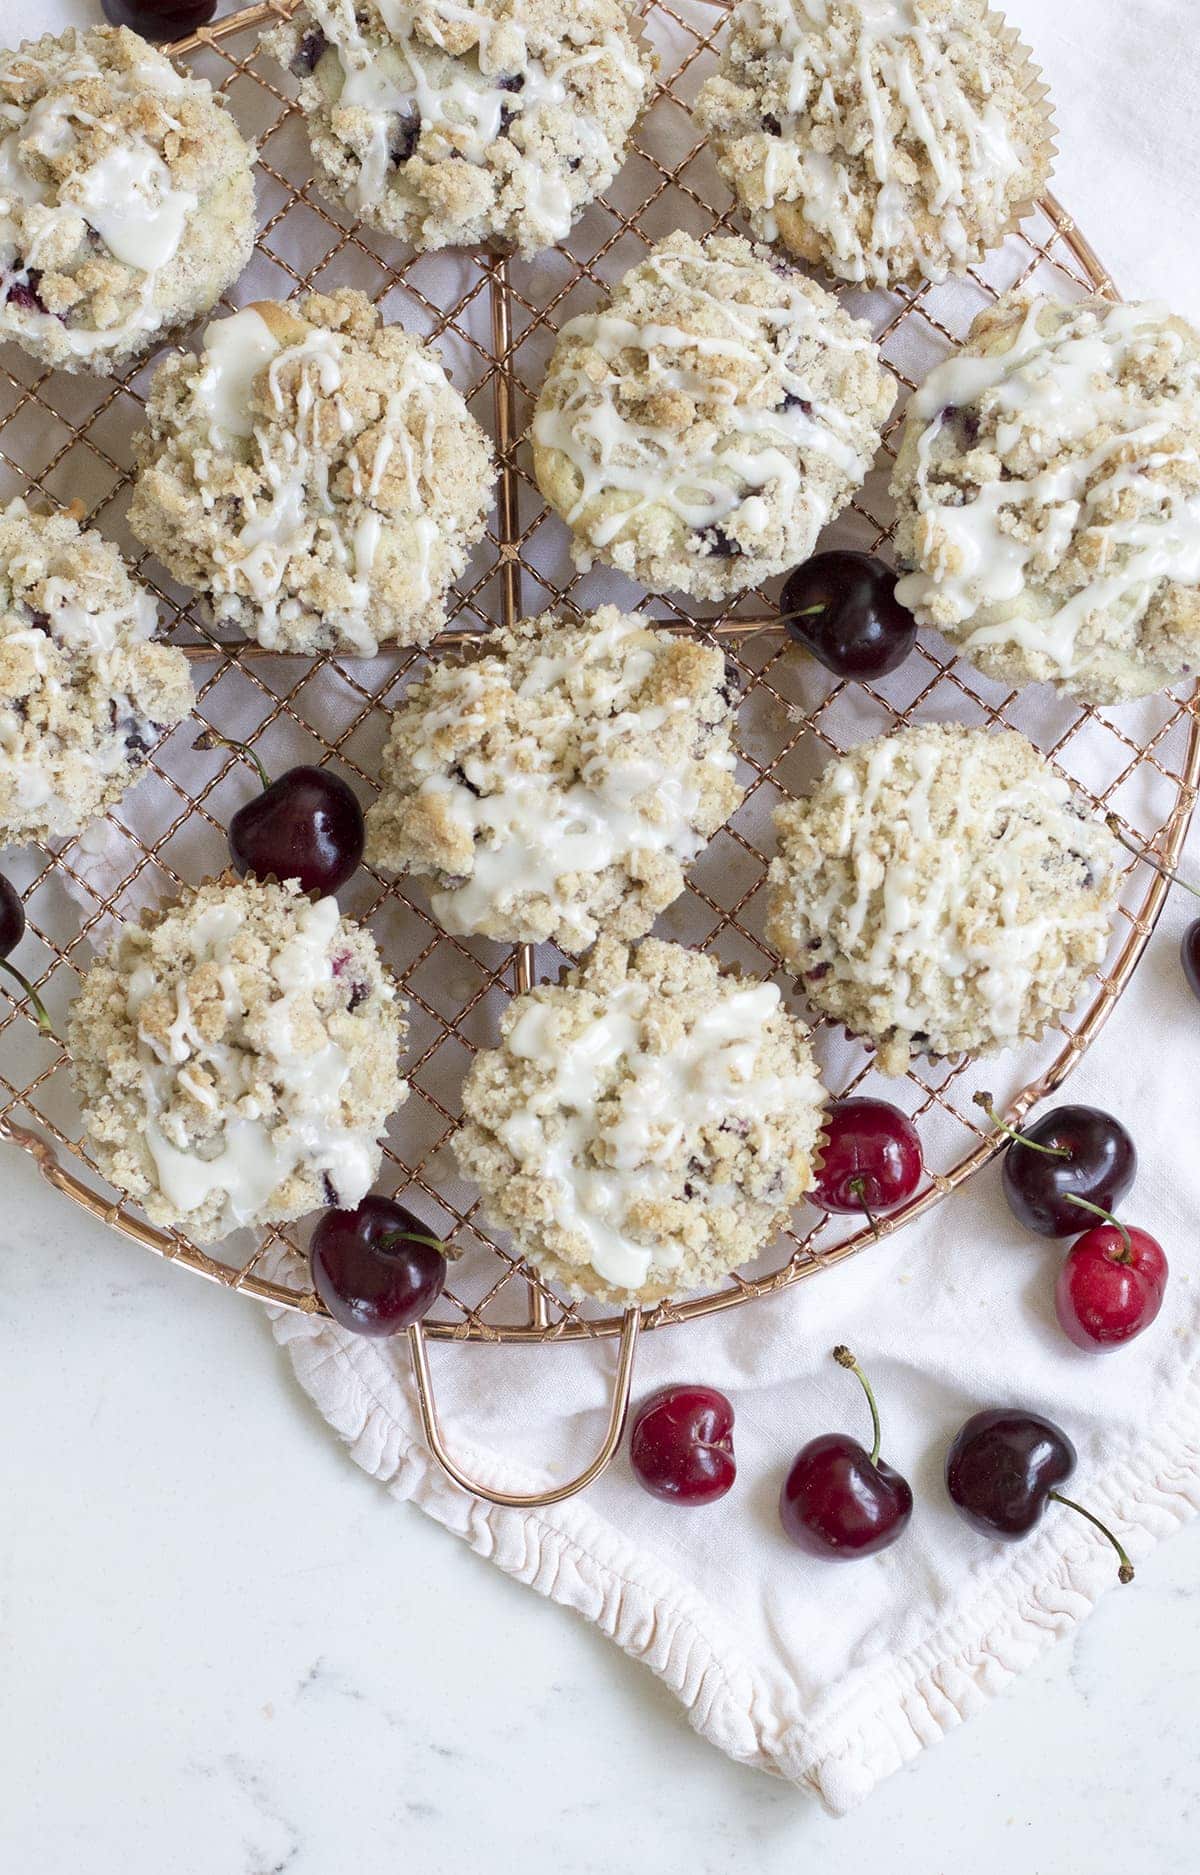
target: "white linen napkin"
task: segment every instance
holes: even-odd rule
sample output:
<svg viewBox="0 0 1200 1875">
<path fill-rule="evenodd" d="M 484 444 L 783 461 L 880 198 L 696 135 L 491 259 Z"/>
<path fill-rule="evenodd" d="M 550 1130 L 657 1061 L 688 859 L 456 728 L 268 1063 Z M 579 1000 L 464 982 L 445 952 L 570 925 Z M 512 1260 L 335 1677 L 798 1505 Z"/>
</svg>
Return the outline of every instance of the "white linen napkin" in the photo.
<svg viewBox="0 0 1200 1875">
<path fill-rule="evenodd" d="M 1113 1354 L 1090 1356 L 1068 1345 L 1054 1319 L 1052 1292 L 1061 1247 L 1023 1232 L 1009 1214 L 993 1167 L 901 1235 L 773 1299 L 641 1338 L 634 1399 L 670 1380 L 698 1380 L 724 1389 L 736 1406 L 737 1485 L 718 1505 L 687 1512 L 649 1498 L 633 1480 L 624 1451 L 587 1495 L 531 1514 L 494 1508 L 450 1485 L 422 1445 L 405 1346 L 357 1339 L 302 1314 L 277 1315 L 273 1329 L 303 1386 L 363 1468 L 541 1593 L 586 1616 L 673 1689 L 697 1730 L 727 1753 L 813 1789 L 839 1812 L 1006 1684 L 1116 1584 L 1114 1555 L 1100 1537 L 1072 1513 L 1054 1506 L 1023 1545 L 993 1544 L 957 1519 L 942 1486 L 943 1453 L 963 1419 L 984 1405 L 1023 1404 L 1060 1422 L 1079 1448 L 1071 1490 L 1118 1530 L 1135 1560 L 1200 1506 L 1200 1287 L 1192 1280 L 1200 1190 L 1194 1098 L 1200 1015 L 1178 968 L 1178 935 L 1195 908 L 1177 892 L 1125 997 L 1062 1097 L 1107 1107 L 1131 1126 L 1142 1160 L 1124 1215 L 1160 1237 L 1173 1269 L 1161 1316 L 1140 1340 Z M 526 1490 L 581 1464 L 601 1441 L 614 1344 L 554 1349 L 433 1344 L 430 1357 L 449 1448 L 480 1480 Z M 776 1495 L 793 1451 L 819 1431 L 868 1429 L 858 1384 L 828 1357 L 835 1341 L 851 1344 L 873 1378 L 884 1418 L 883 1455 L 911 1479 L 917 1502 L 910 1530 L 891 1550 L 854 1564 L 826 1564 L 795 1552 L 777 1526 Z"/>
</svg>

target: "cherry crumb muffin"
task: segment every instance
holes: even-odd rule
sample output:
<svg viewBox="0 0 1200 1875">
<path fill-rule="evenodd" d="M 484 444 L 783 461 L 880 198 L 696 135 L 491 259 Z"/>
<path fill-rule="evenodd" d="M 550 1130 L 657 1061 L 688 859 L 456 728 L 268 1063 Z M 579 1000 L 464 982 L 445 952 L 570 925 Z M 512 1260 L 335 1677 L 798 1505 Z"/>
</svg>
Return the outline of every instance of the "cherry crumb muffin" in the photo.
<svg viewBox="0 0 1200 1875">
<path fill-rule="evenodd" d="M 710 133 L 718 166 L 757 238 L 780 243 L 802 260 L 823 265 L 841 279 L 884 287 L 942 280 L 965 269 L 997 245 L 1048 181 L 1053 149 L 1043 90 L 1016 35 L 985 0 L 741 0 L 734 11 L 718 69 L 698 94 L 696 119 Z"/>
<path fill-rule="evenodd" d="M 577 0 L 568 9 L 552 0 L 401 0 L 304 0 L 291 20 L 266 37 L 265 45 L 297 77 L 315 158 L 330 192 L 371 225 L 425 250 L 496 241 L 530 255 L 564 240 L 581 209 L 605 188 L 622 164 L 631 130 L 646 100 L 656 61 L 635 35 L 633 0 Z"/>
<path fill-rule="evenodd" d="M 394 717 L 383 761 L 383 793 L 368 814 L 368 858 L 382 869 L 413 872 L 431 881 L 431 909 L 446 930 L 512 942 L 554 941 L 571 952 L 588 946 L 602 927 L 611 937 L 640 937 L 684 888 L 684 869 L 741 802 L 730 738 L 734 700 L 721 651 L 607 607 L 575 623 L 549 613 L 488 636 L 485 655 L 463 664 L 440 662 L 405 697 Z"/>
<path fill-rule="evenodd" d="M 926 725 L 908 728 L 864 744 L 828 765 L 809 796 L 775 809 L 780 852 L 771 865 L 768 937 L 815 1007 L 875 1045 L 883 1072 L 901 1075 L 915 1056 L 973 1056 L 1038 1038 L 1058 1014 L 1072 1007 L 1109 943 L 1120 873 L 1120 844 L 1018 732 Z"/>
<path fill-rule="evenodd" d="M 397 326 L 386 326 L 372 303 L 359 292 L 341 288 L 328 296 L 312 294 L 294 306 L 262 301 L 207 326 L 200 355 L 167 357 L 153 378 L 143 430 L 133 439 L 138 475 L 129 515 L 131 529 L 178 580 L 200 591 L 216 625 L 232 625 L 271 649 L 309 654 L 329 650 L 373 656 L 381 643 L 425 644 L 445 622 L 445 594 L 481 537 L 495 475 L 490 445 L 431 350 Z"/>
<path fill-rule="evenodd" d="M 569 1293 L 621 1304 L 652 1302 L 707 1286 L 756 1254 L 812 1185 L 825 1099 L 804 1028 L 784 1010 L 775 985 L 722 975 L 713 957 L 649 938 L 633 950 L 605 935 L 580 969 L 514 999 L 503 1014 L 500 1047 L 477 1056 L 463 1086 L 464 1124 L 452 1142 L 460 1169 L 480 1186 L 485 1213 L 514 1235 L 514 1247 Z"/>
<path fill-rule="evenodd" d="M 119 372 L 170 333 L 210 309 L 249 261 L 255 233 L 254 152 L 206 81 L 180 73 L 170 60 L 130 30 L 94 27 L 0 51 L 0 338 L 14 338 L 41 363 L 69 371 Z"/>
<path fill-rule="evenodd" d="M 725 599 L 808 558 L 819 532 L 859 487 L 869 468 L 894 397 L 894 381 L 879 363 L 870 332 L 820 287 L 739 238 L 712 236 L 701 242 L 679 231 L 662 242 L 617 285 L 609 304 L 562 327 L 531 425 L 535 470 L 541 492 L 572 529 L 574 562 L 586 571 L 596 559 L 638 579 L 653 591 L 678 590 L 703 599 Z"/>
<path fill-rule="evenodd" d="M 66 513 L 36 514 L 19 498 L 0 510 L 0 838 L 10 842 L 72 836 L 121 798 L 159 737 L 189 714 L 194 699 L 188 661 L 179 649 L 150 641 L 158 620 L 152 596 L 132 580 L 116 547 Z"/>
<path fill-rule="evenodd" d="M 1070 306 L 1011 294 L 978 316 L 962 353 L 933 371 L 909 403 L 892 487 L 898 506 L 897 555 L 911 571 L 896 594 L 923 624 L 935 627 L 985 673 L 1009 684 L 1049 682 L 1064 695 L 1089 704 L 1117 704 L 1156 691 L 1200 667 L 1200 332 L 1159 306 L 1117 305 L 1097 297 Z"/>
<path fill-rule="evenodd" d="M 140 1204 L 154 1224 L 178 1227 L 199 1243 L 241 1227 L 290 1221 L 321 1205 L 353 1208 L 369 1191 L 381 1161 L 380 1135 L 408 1092 L 398 1067 L 404 1010 L 369 933 L 340 915 L 334 898 L 301 898 L 294 881 L 283 885 L 251 881 L 210 881 L 188 899 L 125 929 L 87 974 L 71 1013 L 69 1039 L 75 1082 L 95 1163 L 106 1178 Z"/>
</svg>

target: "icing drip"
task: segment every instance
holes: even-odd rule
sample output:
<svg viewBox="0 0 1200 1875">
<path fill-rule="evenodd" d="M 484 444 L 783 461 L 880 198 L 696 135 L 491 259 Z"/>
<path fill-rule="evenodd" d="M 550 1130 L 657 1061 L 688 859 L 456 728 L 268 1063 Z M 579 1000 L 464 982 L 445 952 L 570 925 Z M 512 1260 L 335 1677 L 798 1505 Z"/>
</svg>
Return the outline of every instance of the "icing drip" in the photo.
<svg viewBox="0 0 1200 1875">
<path fill-rule="evenodd" d="M 370 619 L 372 578 L 386 517 L 369 505 L 379 494 L 385 473 L 399 456 L 413 512 L 410 519 L 422 601 L 432 594 L 430 563 L 436 540 L 436 525 L 420 512 L 422 489 L 433 481 L 433 445 L 437 419 L 434 397 L 442 381 L 434 362 L 416 352 L 405 361 L 401 383 L 391 393 L 368 472 L 357 452 L 350 457 L 353 507 L 334 499 L 329 487 L 329 444 L 322 442 L 322 413 L 332 405 L 343 439 L 352 433 L 355 423 L 343 399 L 344 340 L 330 329 L 313 327 L 294 343 L 283 345 L 259 310 L 251 307 L 208 326 L 194 395 L 206 414 L 214 455 L 220 458 L 232 445 L 257 465 L 267 489 L 265 499 L 245 498 L 246 518 L 220 564 L 221 580 L 214 593 L 250 592 L 259 609 L 257 636 L 266 647 L 278 642 L 280 623 L 297 616 L 300 602 L 285 595 L 291 561 L 327 543 L 332 559 L 350 575 L 347 605 L 336 615 L 339 631 L 367 656 L 377 647 Z M 291 397 L 295 406 L 295 428 L 261 419 L 253 403 L 264 394 L 276 419 L 282 419 Z M 197 455 L 197 476 L 203 480 L 204 456 Z"/>
<path fill-rule="evenodd" d="M 274 1191 L 299 1168 L 327 1175 L 341 1205 L 353 1206 L 367 1193 L 374 1173 L 373 1141 L 337 1119 L 350 1063 L 332 1041 L 314 1050 L 296 1047 L 293 1020 L 315 991 L 333 979 L 330 946 L 340 924 L 336 901 L 328 899 L 296 905 L 296 933 L 276 952 L 270 968 L 279 992 L 250 1040 L 234 967 L 237 941 L 246 919 L 234 902 L 214 903 L 198 918 L 189 935 L 188 974 L 205 963 L 216 967 L 224 1005 L 223 1040 L 207 1042 L 195 1019 L 184 982 L 176 988 L 177 1013 L 164 1039 L 138 1028 L 138 1050 L 148 1114 L 144 1137 L 163 1193 L 182 1214 L 197 1211 L 216 1193 L 224 1197 L 222 1228 L 229 1231 L 255 1219 Z M 188 1140 L 174 1107 L 180 1085 L 210 1111 L 222 1104 L 229 1114 L 214 1152 L 207 1158 Z M 143 955 L 128 974 L 128 1006 L 133 1020 L 160 981 L 154 962 Z M 266 1080 L 272 1085 L 276 1112 L 262 1112 L 250 1089 Z M 221 1090 L 220 1103 L 210 1089 L 209 1072 Z"/>
<path fill-rule="evenodd" d="M 933 824 L 930 792 L 946 771 L 939 745 L 910 736 L 881 738 L 871 744 L 863 775 L 850 757 L 836 762 L 821 784 L 839 801 L 843 816 L 832 849 L 839 861 L 823 891 L 819 874 L 806 896 L 806 926 L 829 939 L 868 981 L 886 984 L 889 1022 L 912 1033 L 929 1032 L 933 1022 L 930 1001 L 943 993 L 938 983 L 966 980 L 984 1003 L 997 1038 L 1020 1035 L 1033 981 L 1047 943 L 1063 930 L 1060 905 L 1049 901 L 1044 916 L 1031 915 L 1021 880 L 1043 866 L 1047 851 L 1046 813 L 1070 805 L 1070 787 L 1047 770 L 1000 787 L 979 743 L 965 745 L 955 793 Z M 937 844 L 938 864 L 922 866 L 933 841 Z"/>
<path fill-rule="evenodd" d="M 1022 163 L 995 102 L 976 103 L 968 94 L 948 51 L 944 32 L 928 25 L 914 0 L 855 0 L 831 18 L 826 0 L 746 0 L 746 30 L 778 46 L 790 62 L 786 107 L 763 169 L 762 231 L 770 241 L 779 238 L 773 210 L 778 201 L 800 202 L 805 220 L 826 236 L 842 278 L 888 284 L 890 257 L 903 245 L 912 244 L 929 279 L 945 278 L 945 258 L 913 219 L 913 205 L 933 217 L 941 245 L 957 260 L 969 253 L 961 212 L 967 207 L 995 225 L 1008 219 L 1008 186 Z M 818 145 L 806 130 L 813 99 L 852 72 L 861 91 L 869 137 L 870 190 L 856 187 L 857 149 L 853 162 Z M 912 187 L 897 164 L 898 138 L 889 123 L 889 108 L 898 102 L 904 110 L 903 141 L 932 176 L 933 188 L 914 204 L 907 198 Z"/>
<path fill-rule="evenodd" d="M 123 344 L 157 325 L 158 276 L 173 261 L 199 200 L 193 192 L 173 186 L 170 170 L 148 136 L 111 135 L 95 159 L 76 169 L 60 186 L 42 178 L 30 162 L 30 156 L 61 157 L 76 146 L 79 128 L 93 129 L 98 121 L 68 99 L 51 92 L 25 111 L 11 104 L 0 106 L 0 119 L 12 126 L 0 139 L 0 307 L 14 286 L 26 286 L 41 269 L 48 244 L 69 233 L 73 243 L 90 228 L 113 257 L 141 277 L 136 306 L 121 322 L 98 330 L 62 322 L 63 336 L 77 356 Z M 102 76 L 121 101 L 138 96 L 157 110 L 161 132 L 178 127 L 163 101 L 182 92 L 186 81 L 150 60 L 126 72 L 104 71 L 85 48 L 77 47 L 71 69 L 50 81 L 59 87 Z M 23 304 L 19 313 L 23 320 L 51 319 L 54 315 Z M 31 62 L 23 50 L 22 70 Z"/>
<path fill-rule="evenodd" d="M 434 915 L 451 932 L 484 929 L 490 915 L 511 918 L 517 897 L 544 897 L 568 947 L 590 943 L 597 933 L 590 912 L 571 903 L 570 875 L 597 876 L 616 863 L 637 877 L 638 856 L 668 851 L 685 867 L 707 842 L 694 826 L 700 800 L 699 781 L 646 754 L 621 754 L 621 743 L 653 736 L 668 720 L 668 708 L 634 701 L 655 661 L 652 647 L 631 655 L 608 687 L 587 689 L 588 707 L 575 718 L 585 736 L 580 778 L 565 790 L 553 772 L 479 754 L 464 759 L 465 784 L 444 775 L 429 776 L 418 791 L 425 796 L 443 795 L 450 813 L 469 829 L 474 848 L 471 874 L 459 884 L 430 893 Z M 568 709 L 567 680 L 644 631 L 635 621 L 620 616 L 595 635 L 582 659 L 541 654 L 532 660 L 519 688 L 521 697 L 562 689 Z M 730 751 L 716 746 L 703 759 L 712 768 L 732 773 L 736 760 Z M 462 721 L 470 707 L 469 685 L 448 707 L 445 720 Z M 423 718 L 426 740 L 436 734 L 438 711 Z M 672 707 L 688 708 L 681 698 Z"/>
<path fill-rule="evenodd" d="M 777 303 L 766 307 L 741 304 L 708 285 L 710 263 L 660 250 L 642 264 L 672 296 L 683 296 L 707 324 L 715 316 L 721 330 L 702 333 L 655 321 L 634 322 L 613 310 L 578 316 L 564 326 L 559 338 L 588 348 L 579 362 L 556 358 L 550 381 L 565 385 L 561 404 L 540 403 L 533 422 L 534 441 L 565 456 L 579 474 L 580 488 L 566 521 L 573 526 L 597 498 L 615 491 L 628 498 L 618 511 L 588 524 L 589 542 L 602 550 L 647 506 L 665 506 L 693 533 L 735 517 L 736 541 L 748 553 L 767 525 L 766 492 L 780 490 L 785 509 L 809 514 L 814 532 L 829 518 L 830 498 L 817 494 L 787 450 L 826 456 L 853 482 L 861 482 L 869 467 L 836 403 L 819 399 L 797 354 L 805 343 L 874 355 L 866 332 L 844 336 L 800 290 L 781 277 Z M 658 392 L 682 392 L 715 407 L 713 422 L 703 426 L 702 441 L 681 459 L 677 431 L 657 426 L 637 412 Z M 738 388 L 748 369 L 752 385 L 766 370 L 778 376 L 778 396 L 774 409 L 747 401 Z M 721 259 L 721 270 L 758 273 L 758 265 Z M 690 355 L 709 364 L 707 372 L 677 360 Z M 644 371 L 650 376 L 649 392 L 633 378 Z M 727 379 L 718 372 L 722 358 L 731 366 Z M 595 357 L 605 366 L 597 383 Z"/>
<path fill-rule="evenodd" d="M 1164 323 L 1166 310 L 1157 306 L 1080 307 L 1043 337 L 1037 323 L 1048 302 L 1032 300 L 1010 349 L 992 356 L 954 358 L 933 371 L 910 403 L 910 417 L 927 424 L 919 443 L 915 493 L 919 539 L 929 543 L 928 570 L 911 573 L 896 588 L 901 603 L 951 626 L 968 623 L 979 609 L 1011 604 L 1011 615 L 960 634 L 966 650 L 1013 644 L 1047 657 L 1061 678 L 1077 675 L 1087 656 L 1086 627 L 1098 614 L 1140 620 L 1163 581 L 1200 585 L 1200 495 L 1188 494 L 1155 471 L 1198 460 L 1195 447 L 1164 446 L 1179 430 L 1179 405 L 1154 407 L 1120 380 L 1128 367 L 1167 344 L 1182 354 L 1181 340 Z M 995 432 L 995 447 L 1002 455 L 1021 442 L 1047 466 L 1026 477 L 989 481 L 971 493 L 957 481 L 939 481 L 935 445 L 942 428 L 963 408 L 974 409 Z M 1086 534 L 1093 573 L 1045 616 L 1021 603 L 1029 571 L 1051 572 Z M 1193 411 L 1200 410 L 1200 371 L 1191 364 L 1185 389 Z"/>
<path fill-rule="evenodd" d="M 679 1262 L 678 1252 L 640 1242 L 627 1232 L 628 1211 L 640 1202 L 674 1196 L 668 1164 L 682 1141 L 734 1119 L 747 1122 L 758 1151 L 771 1150 L 771 1116 L 793 1093 L 790 1082 L 775 1076 L 754 1076 L 764 1026 L 780 1007 L 779 991 L 769 983 L 723 991 L 719 1002 L 696 1019 L 667 1053 L 655 1053 L 643 1044 L 642 1025 L 650 991 L 635 977 L 610 996 L 580 1031 L 563 1037 L 559 1004 L 529 999 L 508 1032 L 506 1046 L 513 1055 L 549 1071 L 525 1110 L 515 1114 L 500 1127 L 500 1138 L 517 1161 L 551 1184 L 554 1222 L 584 1241 L 593 1270 L 614 1287 L 636 1289 L 646 1281 L 652 1263 L 667 1269 Z"/>
<path fill-rule="evenodd" d="M 579 97 L 570 86 L 571 73 L 604 59 L 640 97 L 646 78 L 616 32 L 608 30 L 597 45 L 575 53 L 566 41 L 550 66 L 530 49 L 528 28 L 518 4 L 502 17 L 449 0 L 419 9 L 400 0 L 379 0 L 379 10 L 393 41 L 381 52 L 373 34 L 344 10 L 310 0 L 311 9 L 329 42 L 328 65 L 336 68 L 336 103 L 362 115 L 367 135 L 354 137 L 362 166 L 350 200 L 365 212 L 403 178 L 403 164 L 419 149 L 420 160 L 435 163 L 457 158 L 480 166 L 514 118 L 531 118 L 548 109 L 570 105 L 575 135 L 607 148 L 600 125 L 579 111 Z M 536 174 L 531 192 L 534 209 L 545 221 L 551 242 L 568 234 L 575 207 L 563 179 Z M 431 46 L 417 32 L 418 20 L 424 36 L 439 38 L 439 28 L 468 27 L 476 39 L 469 53 L 454 57 L 443 42 Z M 535 161 L 513 144 L 513 161 L 518 169 L 535 170 Z"/>
</svg>

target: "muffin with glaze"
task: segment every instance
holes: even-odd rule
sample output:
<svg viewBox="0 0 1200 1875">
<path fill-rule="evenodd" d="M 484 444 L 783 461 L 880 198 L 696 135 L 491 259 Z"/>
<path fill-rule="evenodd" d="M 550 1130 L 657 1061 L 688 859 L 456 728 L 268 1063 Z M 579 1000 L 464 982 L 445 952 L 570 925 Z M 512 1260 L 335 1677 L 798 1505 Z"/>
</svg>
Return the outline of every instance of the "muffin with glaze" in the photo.
<svg viewBox="0 0 1200 1875">
<path fill-rule="evenodd" d="M 188 661 L 179 649 L 150 641 L 158 620 L 153 599 L 129 574 L 116 547 L 68 513 L 36 514 L 19 498 L 0 510 L 0 837 L 9 842 L 72 836 L 121 798 L 161 735 L 189 714 L 194 699 Z"/>
<path fill-rule="evenodd" d="M 0 53 L 0 338 L 13 338 L 44 365 L 71 371 L 120 372 L 171 332 L 211 309 L 249 261 L 255 235 L 254 152 L 207 81 L 187 75 L 134 33 L 100 26 L 43 38 Z"/>
<path fill-rule="evenodd" d="M 963 272 L 1001 242 L 1048 180 L 1053 153 L 1045 93 L 1015 32 L 982 0 L 740 0 L 734 11 L 717 70 L 698 94 L 696 118 L 710 134 L 718 167 L 755 234 L 848 281 L 913 286 Z"/>
<path fill-rule="evenodd" d="M 933 371 L 908 406 L 893 483 L 898 508 L 897 553 L 910 572 L 896 592 L 922 623 L 935 627 L 985 673 L 1013 685 L 1046 681 L 1068 697 L 1090 704 L 1115 705 L 1160 689 L 1200 667 L 1200 333 L 1161 306 L 1118 305 L 1097 297 L 1072 305 L 1011 294 L 977 317 L 964 351 Z"/>
<path fill-rule="evenodd" d="M 355 1206 L 369 1190 L 381 1162 L 380 1135 L 408 1092 L 398 1067 L 404 1010 L 369 933 L 340 915 L 335 899 L 306 900 L 295 886 L 250 880 L 209 882 L 188 899 L 125 929 L 87 973 L 71 1012 L 69 1043 L 87 1138 L 99 1171 L 141 1205 L 153 1223 L 180 1229 L 201 1243 L 238 1228 L 290 1221 L 321 1205 Z"/>
<path fill-rule="evenodd" d="M 430 349 L 397 326 L 388 326 L 362 293 L 341 289 L 287 305 L 260 301 L 207 326 L 200 355 L 169 356 L 156 371 L 147 404 L 145 428 L 133 439 L 138 475 L 129 515 L 131 529 L 177 579 L 200 592 L 216 625 L 232 625 L 271 649 L 312 654 L 324 649 L 373 656 L 381 643 L 425 644 L 445 622 L 445 594 L 481 538 L 495 474 L 490 444 Z"/>
<path fill-rule="evenodd" d="M 915 1056 L 979 1055 L 1039 1037 L 1056 1016 L 1072 1007 L 1108 947 L 1120 878 L 1121 847 L 1113 835 L 1020 733 L 939 726 L 910 727 L 870 741 L 829 764 L 808 796 L 775 809 L 780 854 L 771 862 L 768 937 L 814 1007 L 876 1046 L 878 1066 L 887 1074 L 904 1074 Z"/>
<path fill-rule="evenodd" d="M 711 956 L 649 938 L 632 950 L 605 935 L 580 969 L 514 999 L 503 1014 L 500 1046 L 477 1056 L 463 1086 L 464 1123 L 452 1144 L 460 1169 L 479 1185 L 487 1216 L 514 1235 L 514 1247 L 569 1293 L 621 1304 L 648 1303 L 710 1285 L 758 1252 L 812 1185 L 825 1101 L 805 1030 L 783 1007 L 776 986 L 722 974 Z"/>
<path fill-rule="evenodd" d="M 606 306 L 568 321 L 559 336 L 531 425 L 535 471 L 541 492 L 572 529 L 574 562 L 585 571 L 598 559 L 658 590 L 679 590 L 701 599 L 725 599 L 808 558 L 820 531 L 846 503 L 867 474 L 896 390 L 865 325 L 854 320 L 820 287 L 739 238 L 713 235 L 700 242 L 681 231 L 668 237 L 619 282 Z"/>
<path fill-rule="evenodd" d="M 321 176 L 331 194 L 373 226 L 425 250 L 482 242 L 514 246 L 527 256 L 564 240 L 581 210 L 607 186 L 623 162 L 630 134 L 646 100 L 657 61 L 640 41 L 632 0 L 579 0 L 568 9 L 551 0 L 377 0 L 303 0 L 293 17 L 263 42 L 300 81 L 300 99 Z"/>
<path fill-rule="evenodd" d="M 550 612 L 489 635 L 484 654 L 464 664 L 440 661 L 408 692 L 393 718 L 382 770 L 382 795 L 368 812 L 368 859 L 382 869 L 409 872 L 430 881 L 433 913 L 447 931 L 513 942 L 553 941 L 573 952 L 593 943 L 600 929 L 621 939 L 641 936 L 684 888 L 684 869 L 741 801 L 730 738 L 734 701 L 721 651 L 607 607 L 574 623 Z"/>
</svg>

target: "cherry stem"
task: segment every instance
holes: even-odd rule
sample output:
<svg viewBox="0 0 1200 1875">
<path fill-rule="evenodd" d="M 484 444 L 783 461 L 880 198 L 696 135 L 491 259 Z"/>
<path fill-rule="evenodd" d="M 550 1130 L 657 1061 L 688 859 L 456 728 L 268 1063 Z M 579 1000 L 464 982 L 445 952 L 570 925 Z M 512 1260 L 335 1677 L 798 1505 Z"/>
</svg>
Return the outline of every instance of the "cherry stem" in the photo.
<svg viewBox="0 0 1200 1875">
<path fill-rule="evenodd" d="M 793 620 L 820 616 L 828 609 L 824 601 L 805 608 L 802 608 L 779 614 L 777 620 L 778 624 L 786 624 Z"/>
<path fill-rule="evenodd" d="M 850 1181 L 849 1189 L 855 1195 L 876 1239 L 879 1237 L 879 1227 L 866 1196 L 866 1187 L 865 1180 L 860 1176 Z"/>
<path fill-rule="evenodd" d="M 206 730 L 194 741 L 193 748 L 197 750 L 206 750 L 218 746 L 233 750 L 255 767 L 264 790 L 271 786 L 271 780 L 260 757 L 252 747 L 240 741 L 222 736 L 211 730 Z"/>
<path fill-rule="evenodd" d="M 1056 1490 L 1052 1490 L 1047 1494 L 1053 1500 L 1078 1513 L 1103 1534 L 1116 1552 L 1120 1563 L 1118 1578 L 1123 1585 L 1134 1580 L 1135 1570 L 1125 1550 L 1116 1537 L 1101 1520 L 1085 1507 Z"/>
<path fill-rule="evenodd" d="M 879 1460 L 881 1440 L 881 1429 L 880 1418 L 873 1390 L 863 1370 L 850 1350 L 845 1345 L 840 1345 L 833 1350 L 833 1357 L 839 1364 L 856 1375 L 866 1395 L 872 1419 L 873 1443 L 869 1462 L 874 1466 Z"/>
<path fill-rule="evenodd" d="M 0 959 L 0 966 L 12 976 L 24 991 L 34 1013 L 38 1029 L 43 1033 L 52 1033 L 52 1025 L 50 1016 L 39 994 L 21 971 L 6 959 Z"/>
<path fill-rule="evenodd" d="M 1067 1158 L 1071 1157 L 1069 1148 L 1053 1147 L 1032 1140 L 1011 1125 L 1000 1118 L 994 1108 L 992 1093 L 980 1091 L 973 1096 L 973 1102 L 983 1110 L 996 1128 L 1007 1135 L 1012 1141 L 1049 1156 Z"/>
<path fill-rule="evenodd" d="M 389 1233 L 379 1240 L 379 1247 L 389 1249 L 401 1241 L 416 1242 L 432 1247 L 444 1256 L 448 1253 L 445 1242 L 430 1235 L 405 1229 L 398 1229 Z"/>
<path fill-rule="evenodd" d="M 1101 1218 L 1118 1230 L 1122 1237 L 1125 1253 L 1120 1260 L 1124 1262 L 1131 1262 L 1133 1255 L 1132 1241 L 1128 1229 L 1121 1221 L 1108 1211 L 1092 1202 L 1074 1194 L 1064 1194 L 1068 1202 Z"/>
<path fill-rule="evenodd" d="M 1179 885 L 1196 897 L 1200 899 L 1200 888 L 1186 879 L 1178 872 L 1168 867 L 1146 848 L 1129 839 L 1122 829 L 1116 815 L 1111 813 L 1106 816 L 1106 826 L 1126 849 L 1145 862 L 1160 876 L 1170 883 Z"/>
</svg>

